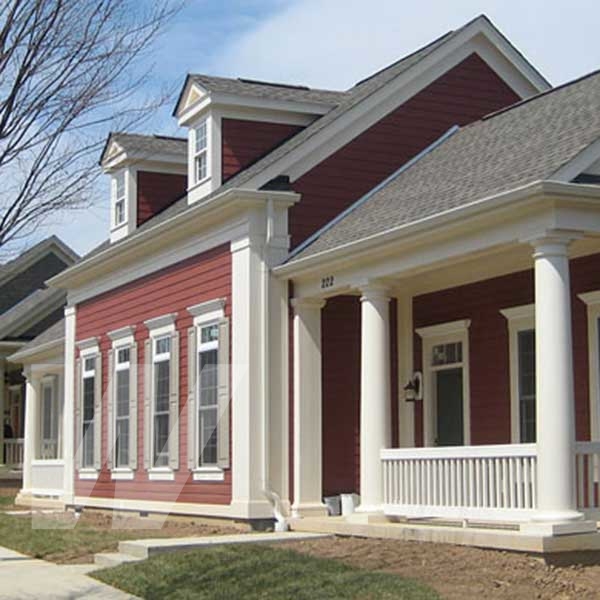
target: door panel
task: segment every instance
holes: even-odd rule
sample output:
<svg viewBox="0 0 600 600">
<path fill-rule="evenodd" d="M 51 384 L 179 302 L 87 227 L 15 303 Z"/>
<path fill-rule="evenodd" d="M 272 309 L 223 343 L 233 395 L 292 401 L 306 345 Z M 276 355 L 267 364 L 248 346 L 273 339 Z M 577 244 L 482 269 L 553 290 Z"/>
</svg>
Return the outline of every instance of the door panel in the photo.
<svg viewBox="0 0 600 600">
<path fill-rule="evenodd" d="M 435 373 L 436 391 L 437 425 L 437 446 L 455 446 L 464 444 L 463 429 L 463 371 L 461 367 L 456 369 L 440 370 Z"/>
</svg>

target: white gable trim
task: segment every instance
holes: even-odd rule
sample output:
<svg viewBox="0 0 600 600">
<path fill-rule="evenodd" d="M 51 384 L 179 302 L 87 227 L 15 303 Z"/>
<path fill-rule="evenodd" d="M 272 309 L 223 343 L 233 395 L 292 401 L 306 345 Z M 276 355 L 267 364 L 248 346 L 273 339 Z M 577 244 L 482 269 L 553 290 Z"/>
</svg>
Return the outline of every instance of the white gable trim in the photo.
<svg viewBox="0 0 600 600">
<path fill-rule="evenodd" d="M 285 173 L 294 181 L 397 108 L 473 53 L 478 54 L 521 98 L 527 98 L 551 87 L 514 48 L 484 17 L 473 22 L 406 71 L 344 113 L 340 117 L 246 182 L 242 184 L 244 188 L 257 189 L 278 175 Z"/>
</svg>

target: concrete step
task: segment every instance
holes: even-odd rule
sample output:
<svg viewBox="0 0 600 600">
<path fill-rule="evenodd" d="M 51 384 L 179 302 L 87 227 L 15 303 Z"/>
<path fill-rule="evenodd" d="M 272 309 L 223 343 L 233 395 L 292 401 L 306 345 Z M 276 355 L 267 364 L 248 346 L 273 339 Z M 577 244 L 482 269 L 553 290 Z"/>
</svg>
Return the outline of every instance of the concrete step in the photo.
<svg viewBox="0 0 600 600">
<path fill-rule="evenodd" d="M 114 567 L 124 563 L 141 561 L 142 559 L 126 554 L 117 552 L 113 553 L 103 553 L 95 554 L 93 563 L 99 567 L 105 568 Z"/>
<path fill-rule="evenodd" d="M 134 541 L 123 541 L 119 543 L 119 552 L 140 559 L 144 559 L 157 554 L 193 549 L 211 546 L 231 544 L 276 543 L 280 542 L 299 541 L 331 537 L 331 534 L 323 533 L 288 532 L 282 533 L 274 532 L 272 533 L 254 533 L 199 537 L 174 538 L 149 539 Z"/>
</svg>

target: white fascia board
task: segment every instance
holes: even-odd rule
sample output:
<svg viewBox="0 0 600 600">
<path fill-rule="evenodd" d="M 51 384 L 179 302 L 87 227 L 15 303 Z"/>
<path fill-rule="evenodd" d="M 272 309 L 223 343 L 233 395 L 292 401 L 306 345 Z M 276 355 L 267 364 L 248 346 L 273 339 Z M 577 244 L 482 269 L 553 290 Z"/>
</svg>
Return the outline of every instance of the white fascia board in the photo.
<svg viewBox="0 0 600 600">
<path fill-rule="evenodd" d="M 310 116 L 309 120 L 313 120 L 315 116 L 323 115 L 331 110 L 336 105 L 310 102 L 286 101 L 223 93 L 210 93 L 183 111 L 178 116 L 178 126 L 187 126 L 203 112 L 214 107 L 252 110 L 267 113 L 281 113 L 287 115 L 288 120 L 305 123 L 307 119 L 306 115 Z"/>
<path fill-rule="evenodd" d="M 528 62 L 499 34 L 492 36 L 493 29 L 485 18 L 475 21 L 410 68 L 341 115 L 329 125 L 319 131 L 244 184 L 257 189 L 284 171 L 294 181 L 353 139 L 410 99 L 473 53 L 477 53 L 504 81 L 522 97 L 529 97 L 547 89 L 549 85 L 529 64 L 530 77 L 523 74 L 527 69 Z M 517 61 L 521 66 L 522 71 L 517 69 L 513 61 Z"/>
<path fill-rule="evenodd" d="M 518 208 L 525 208 L 524 200 L 544 199 L 551 202 L 558 200 L 584 203 L 600 208 L 600 187 L 549 181 L 537 181 L 522 187 L 478 200 L 465 205 L 388 230 L 348 244 L 273 268 L 277 276 L 288 279 L 320 271 L 340 260 L 347 259 L 360 254 L 361 258 L 366 258 L 367 254 L 379 252 L 384 248 L 389 249 L 390 244 L 399 243 L 418 234 L 423 234 L 435 230 L 436 234 L 442 234 L 444 230 L 468 218 L 487 213 L 495 209 L 506 208 L 514 204 Z"/>
<path fill-rule="evenodd" d="M 133 262 L 143 260 L 166 246 L 182 242 L 199 234 L 210 239 L 210 231 L 225 227 L 238 230 L 240 221 L 246 221 L 248 211 L 264 206 L 270 201 L 280 208 L 287 208 L 299 201 L 301 195 L 291 192 L 230 189 L 204 202 L 199 202 L 183 212 L 124 240 L 56 275 L 47 282 L 50 286 L 72 290 L 94 280 L 99 274 L 113 271 Z M 176 262 L 182 257 L 173 255 L 172 260 Z M 74 301 L 70 292 L 69 296 L 70 302 Z M 194 256 L 188 253 L 185 257 Z"/>
<path fill-rule="evenodd" d="M 168 169 L 170 165 L 182 166 L 187 166 L 187 143 L 182 142 L 182 151 L 177 153 L 170 153 L 134 152 L 127 152 L 123 150 L 102 163 L 103 172 L 108 174 L 116 170 L 132 165 L 136 166 L 143 169 L 144 163 L 157 164 L 164 163 Z"/>
<path fill-rule="evenodd" d="M 38 363 L 42 360 L 46 360 L 49 358 L 63 357 L 65 338 L 63 337 L 58 339 L 47 342 L 30 349 L 18 352 L 8 357 L 8 362 L 24 365 Z"/>
</svg>

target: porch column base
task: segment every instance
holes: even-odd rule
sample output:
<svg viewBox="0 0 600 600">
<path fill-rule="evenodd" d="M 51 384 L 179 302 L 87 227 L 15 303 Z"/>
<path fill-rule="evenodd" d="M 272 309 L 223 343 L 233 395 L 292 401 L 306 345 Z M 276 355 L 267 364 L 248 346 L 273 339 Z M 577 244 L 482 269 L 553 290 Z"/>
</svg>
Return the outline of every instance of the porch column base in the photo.
<svg viewBox="0 0 600 600">
<path fill-rule="evenodd" d="M 578 520 L 557 522 L 545 521 L 531 521 L 520 525 L 520 533 L 525 535 L 549 537 L 594 533 L 597 533 L 597 525 L 595 521 L 585 520 Z"/>
<path fill-rule="evenodd" d="M 384 514 L 380 506 L 379 509 L 368 512 L 357 509 L 357 512 L 347 516 L 345 520 L 350 523 L 359 524 L 382 524 L 389 523 L 390 519 Z"/>
<path fill-rule="evenodd" d="M 324 504 L 320 503 L 316 503 L 314 504 L 308 504 L 292 505 L 292 510 L 291 510 L 293 518 L 316 517 L 324 517 L 328 516 L 328 512 L 327 508 Z"/>
<path fill-rule="evenodd" d="M 251 520 L 254 519 L 270 519 L 274 518 L 274 514 L 272 506 L 267 500 L 241 500 L 233 500 L 230 505 L 231 513 L 234 517 Z"/>
</svg>

